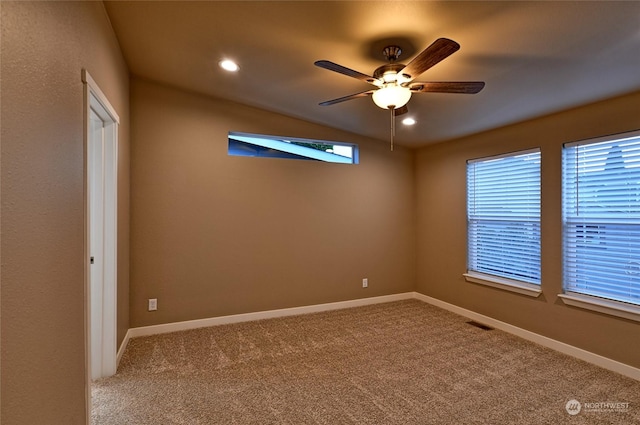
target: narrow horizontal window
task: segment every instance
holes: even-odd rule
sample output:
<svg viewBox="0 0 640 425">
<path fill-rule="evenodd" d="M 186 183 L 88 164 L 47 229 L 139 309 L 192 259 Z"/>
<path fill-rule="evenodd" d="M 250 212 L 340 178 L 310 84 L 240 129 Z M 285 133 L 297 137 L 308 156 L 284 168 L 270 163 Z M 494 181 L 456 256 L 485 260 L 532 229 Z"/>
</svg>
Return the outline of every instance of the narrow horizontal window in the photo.
<svg viewBox="0 0 640 425">
<path fill-rule="evenodd" d="M 351 164 L 358 164 L 358 148 L 355 144 L 307 139 L 272 136 L 243 133 L 229 132 L 228 137 L 228 155 L 290 159 L 307 160 Z"/>
<path fill-rule="evenodd" d="M 564 289 L 567 294 L 581 294 L 640 306 L 640 131 L 630 133 L 566 144 L 563 150 L 563 246 Z"/>
<path fill-rule="evenodd" d="M 478 273 L 484 276 L 494 276 L 512 281 L 540 285 L 540 150 L 536 150 L 521 152 L 501 156 L 468 161 L 467 168 L 467 215 L 468 237 L 468 274 Z"/>
</svg>

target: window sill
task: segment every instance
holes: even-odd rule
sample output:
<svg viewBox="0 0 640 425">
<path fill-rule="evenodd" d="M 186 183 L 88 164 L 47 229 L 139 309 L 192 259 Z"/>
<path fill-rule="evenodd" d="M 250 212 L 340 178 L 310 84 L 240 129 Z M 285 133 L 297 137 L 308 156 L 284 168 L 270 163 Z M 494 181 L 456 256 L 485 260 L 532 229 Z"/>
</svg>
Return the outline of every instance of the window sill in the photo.
<svg viewBox="0 0 640 425">
<path fill-rule="evenodd" d="M 576 307 L 594 311 L 627 319 L 635 321 L 640 321 L 640 307 L 636 307 L 631 304 L 610 300 L 577 293 L 569 292 L 570 293 L 558 294 L 565 304 Z"/>
<path fill-rule="evenodd" d="M 543 293 L 539 285 L 532 284 L 515 280 L 473 272 L 469 272 L 463 274 L 467 282 L 475 283 L 521 294 L 533 297 L 538 297 Z"/>
</svg>

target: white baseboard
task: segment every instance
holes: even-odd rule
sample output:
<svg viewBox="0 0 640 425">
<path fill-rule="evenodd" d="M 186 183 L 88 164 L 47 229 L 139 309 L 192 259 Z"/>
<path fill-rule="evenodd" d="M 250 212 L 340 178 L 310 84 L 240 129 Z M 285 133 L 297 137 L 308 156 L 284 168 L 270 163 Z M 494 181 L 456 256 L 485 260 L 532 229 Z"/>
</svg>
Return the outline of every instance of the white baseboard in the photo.
<svg viewBox="0 0 640 425">
<path fill-rule="evenodd" d="M 406 292 L 397 294 L 322 304 L 232 315 L 133 328 L 128 330 L 117 354 L 118 365 L 128 343 L 131 338 L 200 328 L 220 325 L 305 314 L 356 307 L 409 299 L 416 299 L 493 327 L 554 350 L 574 357 L 603 368 L 640 381 L 640 369 L 532 332 L 495 319 L 416 292 Z"/>
<path fill-rule="evenodd" d="M 576 347 L 532 332 L 472 311 L 445 302 L 419 293 L 415 292 L 414 297 L 419 300 L 493 327 L 554 350 L 574 357 L 603 368 L 640 381 L 640 369 L 631 366 L 608 358 Z"/>
<path fill-rule="evenodd" d="M 397 294 L 366 298 L 322 304 L 256 312 L 217 317 L 164 324 L 132 328 L 127 333 L 131 338 L 150 335 L 180 331 L 227 324 L 290 316 L 334 310 L 349 308 L 414 298 L 414 292 L 408 292 Z"/>
</svg>

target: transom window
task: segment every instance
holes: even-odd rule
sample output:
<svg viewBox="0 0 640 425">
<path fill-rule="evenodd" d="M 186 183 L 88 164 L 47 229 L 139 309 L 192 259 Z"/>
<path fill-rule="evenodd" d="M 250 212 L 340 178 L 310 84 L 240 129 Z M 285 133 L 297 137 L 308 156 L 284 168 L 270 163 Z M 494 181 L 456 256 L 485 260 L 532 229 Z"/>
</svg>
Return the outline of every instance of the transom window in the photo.
<svg viewBox="0 0 640 425">
<path fill-rule="evenodd" d="M 565 293 L 577 293 L 631 304 L 640 305 L 640 131 L 630 133 L 566 144 L 563 151 L 564 288 Z"/>
<path fill-rule="evenodd" d="M 271 136 L 236 132 L 229 132 L 228 139 L 228 154 L 235 156 L 245 156 L 292 159 L 321 161 L 337 163 L 358 164 L 358 147 L 354 144 L 288 137 Z"/>
<path fill-rule="evenodd" d="M 539 285 L 541 280 L 540 265 L 540 150 L 536 149 L 493 157 L 467 161 L 467 215 L 468 237 L 468 271 L 528 284 Z"/>
</svg>

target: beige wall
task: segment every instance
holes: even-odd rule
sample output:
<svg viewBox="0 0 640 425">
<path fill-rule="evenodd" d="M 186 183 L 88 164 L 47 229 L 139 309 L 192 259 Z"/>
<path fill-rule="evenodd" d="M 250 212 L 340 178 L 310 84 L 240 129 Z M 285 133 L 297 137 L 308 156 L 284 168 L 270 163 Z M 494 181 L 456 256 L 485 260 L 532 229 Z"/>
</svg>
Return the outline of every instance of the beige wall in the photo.
<svg viewBox="0 0 640 425">
<path fill-rule="evenodd" d="M 416 152 L 417 272 L 417 290 L 424 294 L 636 367 L 640 367 L 640 323 L 566 306 L 556 295 L 562 291 L 561 232 L 561 149 L 564 142 L 628 131 L 640 128 L 640 92 L 622 97 L 450 142 L 424 148 Z M 536 299 L 526 296 L 465 282 L 462 275 L 466 270 L 466 160 L 524 149 L 540 146 L 542 154 L 542 296 Z"/>
<path fill-rule="evenodd" d="M 214 100 L 134 78 L 131 83 L 132 151 L 131 327 L 137 326 L 338 301 L 410 291 L 414 288 L 414 262 L 413 157 L 411 152 L 400 148 L 390 153 L 388 142 L 372 140 L 230 102 Z M 351 165 L 280 159 L 227 156 L 227 135 L 232 131 L 354 142 L 360 145 L 360 165 Z M 158 298 L 158 312 L 147 312 L 147 298 Z M 369 280 L 369 289 L 362 289 L 360 280 L 366 276 Z"/>
<path fill-rule="evenodd" d="M 1 423 L 6 424 L 84 424 L 86 417 L 85 393 L 84 274 L 84 198 L 83 85 L 81 81 L 81 69 L 86 68 L 107 96 L 121 118 L 120 134 L 118 287 L 120 308 L 118 322 L 120 341 L 128 327 L 129 125 L 128 72 L 102 4 L 98 2 L 2 2 L 1 7 L 1 97 L 1 252 L 2 256 L 1 307 Z"/>
</svg>

